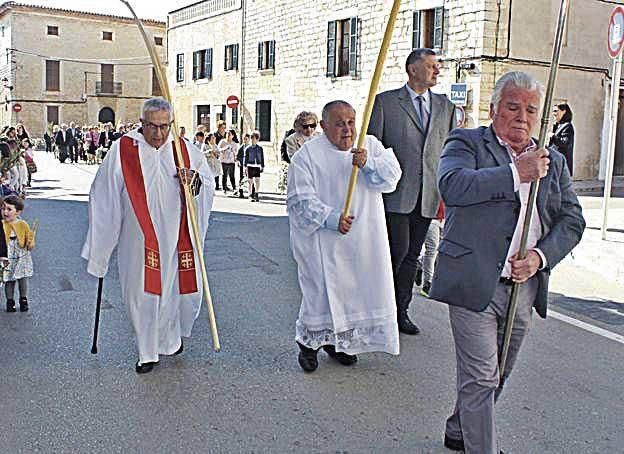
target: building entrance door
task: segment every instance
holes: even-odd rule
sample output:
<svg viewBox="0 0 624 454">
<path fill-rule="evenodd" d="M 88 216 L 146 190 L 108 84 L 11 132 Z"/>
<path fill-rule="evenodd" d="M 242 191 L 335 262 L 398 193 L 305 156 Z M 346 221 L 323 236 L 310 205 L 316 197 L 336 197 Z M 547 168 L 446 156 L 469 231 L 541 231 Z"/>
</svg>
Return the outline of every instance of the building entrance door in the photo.
<svg viewBox="0 0 624 454">
<path fill-rule="evenodd" d="M 210 105 L 196 105 L 196 117 L 198 125 L 205 125 L 209 131 L 210 129 Z"/>
<path fill-rule="evenodd" d="M 114 127 L 115 123 L 115 115 L 114 111 L 110 108 L 109 107 L 105 107 L 100 110 L 98 117 L 98 121 L 101 123 L 111 123 Z"/>
</svg>

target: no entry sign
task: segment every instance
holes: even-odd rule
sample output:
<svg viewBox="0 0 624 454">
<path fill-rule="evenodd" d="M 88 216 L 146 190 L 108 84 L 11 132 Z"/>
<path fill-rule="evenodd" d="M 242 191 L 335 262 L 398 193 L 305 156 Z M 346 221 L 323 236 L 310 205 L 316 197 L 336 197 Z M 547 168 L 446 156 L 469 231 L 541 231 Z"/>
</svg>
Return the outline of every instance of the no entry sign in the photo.
<svg viewBox="0 0 624 454">
<path fill-rule="evenodd" d="M 609 20 L 607 46 L 609 54 L 613 59 L 618 58 L 622 50 L 624 43 L 624 7 L 618 5 L 612 12 Z"/>
<path fill-rule="evenodd" d="M 14 112 L 18 113 L 21 112 L 22 108 L 22 105 L 18 103 L 15 103 L 12 108 Z"/>
<path fill-rule="evenodd" d="M 239 99 L 234 95 L 232 95 L 227 98 L 226 103 L 229 108 L 233 109 L 239 106 Z"/>
</svg>

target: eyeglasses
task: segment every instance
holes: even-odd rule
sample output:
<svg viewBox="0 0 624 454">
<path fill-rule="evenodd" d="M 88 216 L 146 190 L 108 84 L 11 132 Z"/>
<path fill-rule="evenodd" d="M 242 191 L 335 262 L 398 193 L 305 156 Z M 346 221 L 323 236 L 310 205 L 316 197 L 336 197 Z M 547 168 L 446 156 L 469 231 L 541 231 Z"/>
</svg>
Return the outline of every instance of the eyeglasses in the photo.
<svg viewBox="0 0 624 454">
<path fill-rule="evenodd" d="M 142 124 L 144 128 L 154 131 L 159 130 L 163 133 L 167 133 L 170 129 L 173 122 L 168 123 L 164 124 L 155 124 L 150 122 L 142 121 Z"/>
<path fill-rule="evenodd" d="M 316 123 L 311 123 L 313 124 L 306 124 L 302 125 L 302 129 L 310 128 L 311 129 L 316 129 L 317 125 Z"/>
</svg>

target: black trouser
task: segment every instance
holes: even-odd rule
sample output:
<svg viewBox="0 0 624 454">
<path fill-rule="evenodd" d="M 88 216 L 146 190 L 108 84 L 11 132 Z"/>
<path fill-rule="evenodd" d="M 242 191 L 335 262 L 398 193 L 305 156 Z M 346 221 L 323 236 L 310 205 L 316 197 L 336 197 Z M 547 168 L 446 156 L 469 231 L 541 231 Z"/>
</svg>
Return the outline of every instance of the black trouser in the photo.
<svg viewBox="0 0 624 454">
<path fill-rule="evenodd" d="M 233 189 L 234 191 L 236 188 L 235 177 L 234 173 L 235 173 L 235 163 L 222 163 L 223 174 L 222 179 L 222 185 L 224 190 L 228 190 L 227 182 L 228 175 Z"/>
<path fill-rule="evenodd" d="M 418 264 L 418 259 L 430 223 L 432 219 L 423 217 L 421 213 L 421 198 L 420 196 L 416 206 L 410 214 L 386 212 L 386 221 L 388 232 L 394 281 L 396 303 L 399 311 L 407 309 L 412 297 L 412 292 Z"/>
</svg>

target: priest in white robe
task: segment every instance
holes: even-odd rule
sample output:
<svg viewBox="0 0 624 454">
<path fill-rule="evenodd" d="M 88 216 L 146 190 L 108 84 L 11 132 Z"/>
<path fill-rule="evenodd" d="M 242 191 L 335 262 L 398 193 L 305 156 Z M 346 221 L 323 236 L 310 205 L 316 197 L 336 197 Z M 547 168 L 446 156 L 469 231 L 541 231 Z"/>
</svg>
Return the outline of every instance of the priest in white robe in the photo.
<svg viewBox="0 0 624 454">
<path fill-rule="evenodd" d="M 343 365 L 353 365 L 357 360 L 356 354 L 375 351 L 399 354 L 399 340 L 391 263 L 382 197 L 382 193 L 394 191 L 401 175 L 400 166 L 392 150 L 386 149 L 374 136 L 367 136 L 362 149 L 353 150 L 356 137 L 355 110 L 345 101 L 332 101 L 323 110 L 321 125 L 324 134 L 305 143 L 293 157 L 289 168 L 287 201 L 292 251 L 298 266 L 299 283 L 302 293 L 302 302 L 296 325 L 296 341 L 300 348 L 299 363 L 306 372 L 314 371 L 318 367 L 317 352 L 321 347 L 333 358 Z M 361 170 L 354 193 L 351 216 L 345 217 L 341 215 L 352 165 L 357 165 Z"/>
<path fill-rule="evenodd" d="M 214 194 L 214 179 L 203 155 L 190 143 L 180 140 L 185 167 L 189 170 L 182 177 L 193 177 L 193 192 L 202 244 L 196 245 L 193 239 L 189 215 L 185 204 L 171 132 L 173 113 L 171 105 L 163 99 L 155 98 L 144 102 L 141 118 L 141 128 L 131 131 L 114 143 L 100 167 L 92 184 L 89 200 L 89 228 L 81 256 L 88 261 L 87 271 L 95 277 L 106 276 L 113 249 L 117 248 L 119 275 L 122 293 L 136 335 L 139 358 L 135 368 L 137 373 L 150 372 L 159 360 L 159 355 L 171 355 L 181 353 L 183 349 L 182 337 L 189 337 L 195 320 L 199 314 L 202 298 L 202 283 L 198 255 L 202 251 Z"/>
</svg>

